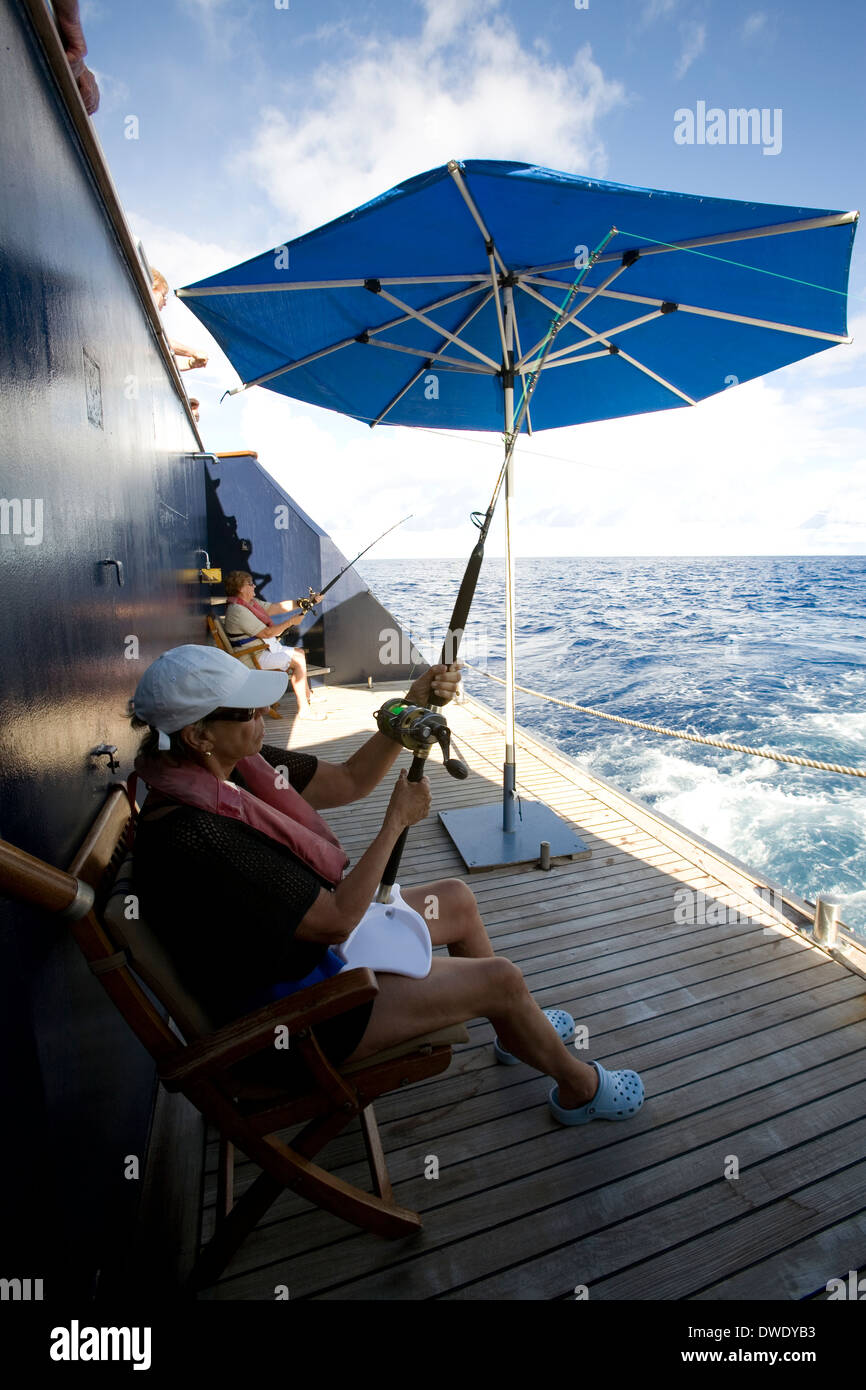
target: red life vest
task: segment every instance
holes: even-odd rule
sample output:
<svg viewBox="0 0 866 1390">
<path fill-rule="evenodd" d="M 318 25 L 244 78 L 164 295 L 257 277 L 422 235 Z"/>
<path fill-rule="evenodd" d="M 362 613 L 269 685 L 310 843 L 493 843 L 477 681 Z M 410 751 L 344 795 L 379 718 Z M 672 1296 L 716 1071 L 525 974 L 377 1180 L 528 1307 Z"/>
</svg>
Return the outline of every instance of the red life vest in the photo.
<svg viewBox="0 0 866 1390">
<path fill-rule="evenodd" d="M 221 780 L 197 764 L 188 763 L 175 768 L 158 758 L 137 758 L 135 765 L 136 772 L 148 786 L 172 799 L 249 825 L 290 849 L 319 876 L 337 886 L 349 861 L 342 847 L 324 820 L 291 785 L 277 786 L 277 771 L 259 753 L 238 761 L 237 768 L 249 790 Z"/>
</svg>

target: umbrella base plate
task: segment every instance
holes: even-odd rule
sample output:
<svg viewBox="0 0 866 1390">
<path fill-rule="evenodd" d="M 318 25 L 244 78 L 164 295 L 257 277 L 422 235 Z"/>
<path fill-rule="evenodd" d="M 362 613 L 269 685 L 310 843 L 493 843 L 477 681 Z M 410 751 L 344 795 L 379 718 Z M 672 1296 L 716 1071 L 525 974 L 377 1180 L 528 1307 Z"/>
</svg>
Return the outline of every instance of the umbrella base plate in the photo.
<svg viewBox="0 0 866 1390">
<path fill-rule="evenodd" d="M 542 803 L 522 799 L 515 815 L 515 829 L 512 833 L 503 831 L 503 802 L 439 812 L 439 818 L 470 873 L 501 866 L 521 864 L 533 865 L 539 862 L 541 841 L 550 843 L 551 861 L 589 859 L 592 852 L 575 833 L 571 825 Z"/>
</svg>

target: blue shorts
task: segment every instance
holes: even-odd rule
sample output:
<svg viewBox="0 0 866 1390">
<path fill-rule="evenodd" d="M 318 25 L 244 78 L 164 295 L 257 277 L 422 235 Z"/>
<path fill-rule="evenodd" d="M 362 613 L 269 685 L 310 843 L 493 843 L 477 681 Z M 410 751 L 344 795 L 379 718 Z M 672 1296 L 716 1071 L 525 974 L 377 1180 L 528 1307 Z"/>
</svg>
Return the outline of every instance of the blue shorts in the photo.
<svg viewBox="0 0 866 1390">
<path fill-rule="evenodd" d="M 327 952 L 318 965 L 306 976 L 301 979 L 276 983 L 265 988 L 249 998 L 242 1004 L 237 1007 L 243 1012 L 248 1012 L 281 998 L 288 996 L 334 976 L 345 968 L 345 962 L 329 947 Z"/>
</svg>

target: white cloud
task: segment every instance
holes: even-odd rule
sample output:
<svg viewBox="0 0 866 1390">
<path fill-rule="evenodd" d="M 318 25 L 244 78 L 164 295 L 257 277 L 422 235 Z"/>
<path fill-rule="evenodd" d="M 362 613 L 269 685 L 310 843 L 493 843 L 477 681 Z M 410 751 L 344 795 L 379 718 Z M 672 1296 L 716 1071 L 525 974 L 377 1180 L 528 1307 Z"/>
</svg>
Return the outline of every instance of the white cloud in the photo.
<svg viewBox="0 0 866 1390">
<path fill-rule="evenodd" d="M 435 44 L 448 41 L 455 32 L 471 18 L 480 19 L 496 11 L 500 0 L 422 0 L 426 15 L 422 42 Z"/>
<path fill-rule="evenodd" d="M 682 78 L 695 61 L 704 51 L 706 44 L 706 25 L 693 22 L 682 26 L 683 42 L 683 48 L 675 68 L 675 77 Z"/>
<path fill-rule="evenodd" d="M 206 22 L 210 22 L 215 16 L 221 16 L 232 0 L 182 0 L 183 5 L 195 15 L 202 17 Z"/>
<path fill-rule="evenodd" d="M 140 212 L 132 211 L 127 215 L 135 237 L 141 240 L 150 263 L 158 267 L 173 288 L 207 277 L 253 253 L 253 248 L 241 248 L 220 243 L 201 241 L 182 231 L 153 222 Z"/>
<path fill-rule="evenodd" d="M 351 556 L 387 525 L 412 512 L 414 518 L 376 549 L 379 556 L 468 554 L 477 535 L 468 519 L 470 510 L 485 507 L 499 467 L 499 451 L 478 445 L 474 436 L 444 438 L 434 432 L 383 427 L 372 431 L 351 421 L 286 400 L 273 393 L 254 389 L 239 400 L 243 436 L 259 456 L 259 461 L 314 520 L 326 530 L 342 550 Z"/>
<path fill-rule="evenodd" d="M 848 317 L 848 332 L 853 341 L 849 344 L 840 345 L 837 349 L 820 354 L 811 360 L 811 375 L 818 377 L 838 374 L 862 362 L 866 354 L 866 314 L 853 314 Z"/>
<path fill-rule="evenodd" d="M 515 158 L 582 173 L 604 174 L 607 155 L 596 125 L 605 112 L 626 101 L 622 85 L 605 77 L 586 44 L 569 61 L 545 62 L 538 51 L 529 52 L 496 0 L 424 0 L 425 19 L 420 34 L 407 38 L 364 39 L 343 63 L 324 62 L 304 79 L 303 91 L 288 91 L 286 103 L 265 108 L 254 140 L 234 159 L 235 168 L 257 181 L 278 210 L 283 235 L 298 234 L 348 210 L 408 176 L 456 157 Z"/>
<path fill-rule="evenodd" d="M 642 24 L 647 25 L 671 14 L 675 7 L 676 0 L 647 0 L 641 16 Z"/>
<path fill-rule="evenodd" d="M 764 30 L 767 24 L 767 14 L 762 11 L 757 11 L 749 14 L 743 24 L 742 31 L 744 39 L 749 40 Z"/>
<path fill-rule="evenodd" d="M 518 555 L 861 553 L 866 549 L 866 454 L 861 423 L 866 387 L 846 384 L 845 348 L 838 348 L 767 378 L 724 392 L 694 408 L 545 432 L 518 444 L 514 539 Z M 377 556 L 468 556 L 475 538 L 468 511 L 486 506 L 501 456 L 494 435 L 439 435 L 418 430 L 363 428 L 354 422 L 254 390 L 234 404 L 241 417 L 240 438 L 350 556 L 391 521 L 413 511 L 416 518 L 383 542 Z M 502 553 L 501 507 L 487 547 L 491 557 Z"/>
<path fill-rule="evenodd" d="M 182 0 L 183 6 L 200 25 L 202 34 L 211 57 L 224 61 L 230 60 L 242 45 L 248 56 L 251 51 L 250 39 L 255 30 L 256 21 L 260 12 L 260 0 L 186 0 Z"/>
</svg>

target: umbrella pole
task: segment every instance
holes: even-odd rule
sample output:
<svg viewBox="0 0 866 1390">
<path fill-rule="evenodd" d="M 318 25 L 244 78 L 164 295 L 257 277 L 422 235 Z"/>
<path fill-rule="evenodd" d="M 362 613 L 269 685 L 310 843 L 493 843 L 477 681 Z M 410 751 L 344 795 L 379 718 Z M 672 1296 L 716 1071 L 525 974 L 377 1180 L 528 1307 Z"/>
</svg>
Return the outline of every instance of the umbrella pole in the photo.
<svg viewBox="0 0 866 1390">
<path fill-rule="evenodd" d="M 611 228 L 575 281 L 549 329 L 538 364 L 531 373 L 529 389 L 525 389 L 516 422 L 514 412 L 514 356 L 515 328 L 513 288 L 508 275 L 502 280 L 503 313 L 500 322 L 502 334 L 504 413 L 506 455 L 481 535 L 483 541 L 504 471 L 505 494 L 506 604 L 505 755 L 503 767 L 503 798 L 501 814 L 497 803 L 440 812 L 440 819 L 470 872 L 507 864 L 527 863 L 538 858 L 543 865 L 552 856 L 565 859 L 589 858 L 591 853 L 569 825 L 544 804 L 528 800 L 521 804 L 520 825 L 516 819 L 514 608 L 515 572 L 511 524 L 511 505 L 514 493 L 514 452 L 517 438 L 547 355 L 580 284 L 609 241 L 616 235 L 616 228 Z M 469 561 L 441 659 L 452 659 L 452 638 L 465 626 L 480 561 L 481 543 Z"/>
<path fill-rule="evenodd" d="M 511 509 L 514 479 L 514 448 L 507 455 L 505 491 L 506 610 L 505 615 L 506 636 L 505 705 L 505 759 L 503 769 L 503 832 L 513 835 L 515 828 L 515 796 L 516 784 L 514 687 L 515 673 L 514 650 L 514 601 L 515 573 L 511 526 Z M 503 291 L 505 318 L 506 360 L 503 364 L 504 388 L 506 450 L 509 449 L 514 423 L 514 322 L 513 289 L 507 284 Z"/>
</svg>

